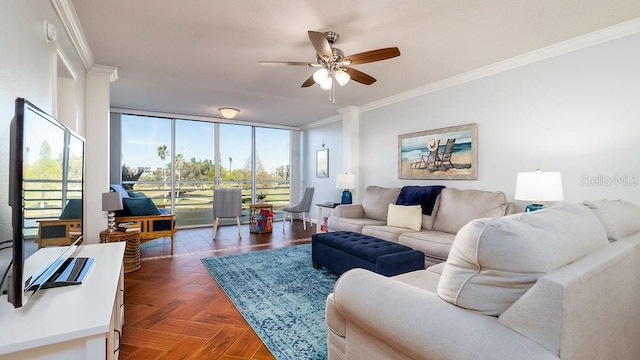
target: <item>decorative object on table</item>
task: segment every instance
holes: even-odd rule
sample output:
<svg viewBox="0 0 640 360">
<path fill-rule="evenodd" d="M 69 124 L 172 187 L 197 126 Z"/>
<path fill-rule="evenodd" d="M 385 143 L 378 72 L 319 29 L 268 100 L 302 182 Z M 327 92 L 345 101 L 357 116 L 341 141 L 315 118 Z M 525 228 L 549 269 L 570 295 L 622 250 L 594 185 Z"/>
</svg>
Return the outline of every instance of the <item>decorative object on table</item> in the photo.
<svg viewBox="0 0 640 360">
<path fill-rule="evenodd" d="M 450 180 L 461 179 L 477 179 L 478 158 L 477 149 L 477 123 L 437 129 L 405 134 L 398 136 L 398 179 L 446 179 Z"/>
<path fill-rule="evenodd" d="M 102 194 L 102 210 L 108 212 L 108 231 L 116 231 L 115 218 L 115 211 L 123 209 L 123 205 L 121 196 L 119 192 L 107 192 Z"/>
<path fill-rule="evenodd" d="M 531 204 L 527 205 L 526 210 L 528 212 L 538 210 L 545 207 L 545 201 L 563 201 L 563 190 L 561 176 L 561 172 L 543 172 L 539 169 L 534 172 L 519 172 L 517 175 L 516 189 L 514 198 L 517 200 L 531 201 Z"/>
<path fill-rule="evenodd" d="M 249 221 L 250 223 L 250 233 L 268 233 L 272 232 L 273 218 L 273 204 L 251 204 L 250 207 Z"/>
<path fill-rule="evenodd" d="M 327 296 L 331 293 L 337 277 L 325 270 L 314 270 L 311 265 L 311 246 L 307 244 L 241 254 L 209 257 L 201 260 L 208 270 L 217 281 L 239 311 L 274 356 L 278 359 L 327 359 L 327 329 L 325 323 L 325 305 Z"/>
<path fill-rule="evenodd" d="M 329 149 L 323 149 L 321 150 L 317 150 L 316 159 L 316 178 L 329 178 Z"/>
<path fill-rule="evenodd" d="M 352 204 L 352 194 L 350 190 L 355 188 L 355 175 L 346 173 L 344 174 L 338 174 L 336 185 L 336 188 L 343 189 L 341 200 L 341 204 Z"/>
<path fill-rule="evenodd" d="M 236 189 L 214 189 L 214 196 L 213 200 L 214 204 L 214 210 L 213 240 L 215 240 L 220 218 L 235 218 L 237 225 L 239 238 L 242 239 L 240 219 L 242 210 L 242 190 L 238 188 Z"/>
<path fill-rule="evenodd" d="M 300 202 L 294 205 L 287 206 L 282 208 L 283 214 L 283 233 L 284 231 L 284 224 L 286 221 L 287 213 L 302 213 L 303 229 L 306 230 L 306 221 L 305 214 L 309 214 L 310 209 L 311 207 L 314 190 L 313 186 L 305 189 L 305 192 Z M 291 225 L 293 225 L 293 214 L 291 214 Z M 309 221 L 311 224 L 310 214 L 309 216 Z"/>
<path fill-rule="evenodd" d="M 258 200 L 258 203 L 263 203 L 265 202 L 266 194 L 265 194 L 261 192 L 256 196 Z"/>
</svg>

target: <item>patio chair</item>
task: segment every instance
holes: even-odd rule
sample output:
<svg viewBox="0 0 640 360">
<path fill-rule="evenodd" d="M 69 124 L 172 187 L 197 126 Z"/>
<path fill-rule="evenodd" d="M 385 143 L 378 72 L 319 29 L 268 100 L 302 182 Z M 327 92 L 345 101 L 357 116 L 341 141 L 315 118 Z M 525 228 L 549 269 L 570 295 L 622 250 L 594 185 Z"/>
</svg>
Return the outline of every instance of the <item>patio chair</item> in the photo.
<svg viewBox="0 0 640 360">
<path fill-rule="evenodd" d="M 310 187 L 311 188 L 306 188 L 303 197 L 300 202 L 294 205 L 288 206 L 282 208 L 283 214 L 283 233 L 284 231 L 284 224 L 286 221 L 287 213 L 291 213 L 291 225 L 293 225 L 293 213 L 302 213 L 303 229 L 306 230 L 306 222 L 305 213 L 309 217 L 309 221 L 311 225 L 311 219 L 309 213 L 312 203 L 314 188 Z"/>
<path fill-rule="evenodd" d="M 242 239 L 240 219 L 242 208 L 242 196 L 241 189 L 214 189 L 214 210 L 213 238 L 215 241 L 220 218 L 236 218 L 239 238 Z"/>
</svg>

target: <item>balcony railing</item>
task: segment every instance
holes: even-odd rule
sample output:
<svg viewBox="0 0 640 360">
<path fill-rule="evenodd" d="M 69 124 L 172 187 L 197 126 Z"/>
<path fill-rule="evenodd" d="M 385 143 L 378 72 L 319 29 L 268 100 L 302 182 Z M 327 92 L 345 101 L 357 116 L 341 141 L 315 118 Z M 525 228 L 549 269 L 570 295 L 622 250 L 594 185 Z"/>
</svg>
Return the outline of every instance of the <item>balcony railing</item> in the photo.
<svg viewBox="0 0 640 360">
<path fill-rule="evenodd" d="M 169 182 L 138 181 L 136 182 L 125 182 L 125 185 L 131 185 L 134 191 L 143 193 L 154 201 L 156 205 L 160 207 L 171 208 L 172 196 L 175 200 L 175 206 L 172 212 L 176 215 L 176 227 L 213 225 L 213 205 L 214 199 L 213 194 L 215 185 L 213 181 L 177 181 L 175 189 L 171 189 Z M 275 218 L 282 218 L 281 208 L 289 204 L 290 198 L 290 181 L 266 180 L 268 181 L 256 181 L 257 194 L 262 193 L 266 195 L 265 202 L 274 206 Z M 252 203 L 251 181 L 222 181 L 219 188 L 242 188 L 243 202 L 247 209 L 243 208 L 241 222 L 249 222 L 249 216 L 248 205 Z M 221 219 L 222 223 L 233 223 L 234 219 Z"/>
</svg>

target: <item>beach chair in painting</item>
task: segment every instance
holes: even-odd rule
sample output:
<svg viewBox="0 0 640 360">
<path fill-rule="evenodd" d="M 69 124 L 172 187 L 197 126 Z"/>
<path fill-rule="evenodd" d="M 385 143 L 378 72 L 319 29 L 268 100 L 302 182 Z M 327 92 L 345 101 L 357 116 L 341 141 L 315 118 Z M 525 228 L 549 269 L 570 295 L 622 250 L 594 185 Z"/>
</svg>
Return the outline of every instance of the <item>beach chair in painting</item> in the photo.
<svg viewBox="0 0 640 360">
<path fill-rule="evenodd" d="M 441 159 L 438 152 L 440 141 L 439 139 L 433 139 L 428 143 L 429 154 L 426 160 L 426 168 L 431 172 L 435 171 L 439 168 L 441 163 Z"/>
<path fill-rule="evenodd" d="M 442 167 L 446 170 L 453 168 L 454 168 L 454 166 L 451 161 L 451 158 L 455 144 L 456 138 L 451 138 L 453 139 L 447 139 L 447 143 L 443 155 L 442 153 L 441 162 Z"/>
</svg>

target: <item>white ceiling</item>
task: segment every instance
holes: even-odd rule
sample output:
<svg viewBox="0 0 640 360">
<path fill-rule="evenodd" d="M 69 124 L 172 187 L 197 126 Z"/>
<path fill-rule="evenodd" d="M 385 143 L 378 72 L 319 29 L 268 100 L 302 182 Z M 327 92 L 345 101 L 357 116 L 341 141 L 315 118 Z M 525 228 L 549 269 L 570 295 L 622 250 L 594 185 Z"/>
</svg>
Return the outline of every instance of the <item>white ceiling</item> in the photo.
<svg viewBox="0 0 640 360">
<path fill-rule="evenodd" d="M 359 106 L 419 87 L 622 22 L 640 17 L 640 0 L 328 0 L 318 1 L 296 0 L 186 0 L 176 1 L 138 0 L 72 0 L 96 64 L 117 67 L 119 79 L 112 84 L 111 107 L 200 116 L 219 117 L 218 107 L 235 107 L 241 110 L 238 120 L 298 127 L 335 115 L 337 109 L 350 105 Z M 352 82 L 337 90 L 335 105 L 328 101 L 328 93 L 317 86 L 306 88 L 299 87 L 314 71 L 311 67 L 261 66 L 259 60 L 315 61 L 315 52 L 307 36 L 307 30 L 339 32 L 340 38 L 336 45 L 347 55 L 385 47 L 398 46 L 402 56 L 384 61 L 353 66 L 379 80 L 370 86 Z"/>
</svg>

